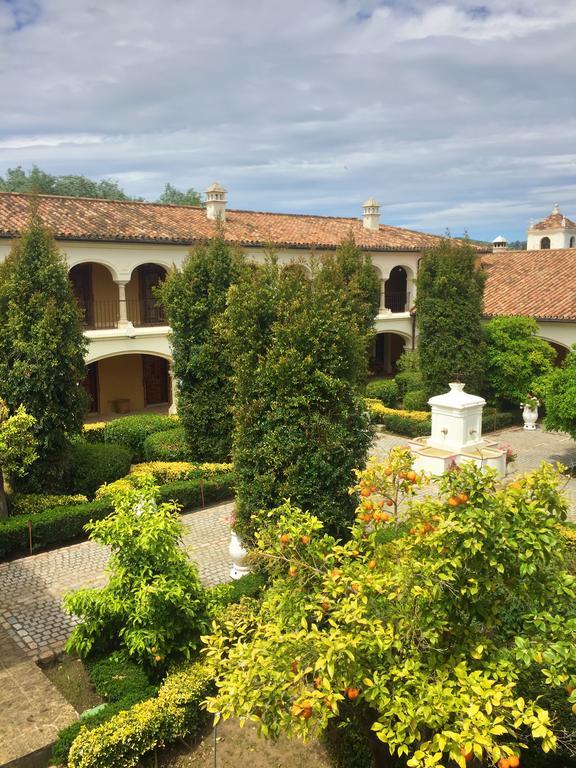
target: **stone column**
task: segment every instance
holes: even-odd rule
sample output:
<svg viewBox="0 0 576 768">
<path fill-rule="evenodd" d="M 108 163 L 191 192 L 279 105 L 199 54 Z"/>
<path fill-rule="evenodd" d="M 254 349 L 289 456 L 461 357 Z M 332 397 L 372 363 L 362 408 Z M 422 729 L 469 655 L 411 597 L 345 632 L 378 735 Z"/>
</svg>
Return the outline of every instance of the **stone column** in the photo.
<svg viewBox="0 0 576 768">
<path fill-rule="evenodd" d="M 172 401 L 169 410 L 169 415 L 177 415 L 177 383 L 173 368 L 171 365 L 169 371 L 171 386 L 171 397 Z"/>
<path fill-rule="evenodd" d="M 132 324 L 128 320 L 127 315 L 127 311 L 126 294 L 125 287 L 128 281 L 115 281 L 118 286 L 119 296 L 119 315 L 118 328 L 125 328 Z"/>
<path fill-rule="evenodd" d="M 382 314 L 386 312 L 385 306 L 385 288 L 386 280 L 381 278 L 380 283 L 380 297 L 379 310 L 379 314 Z"/>
</svg>

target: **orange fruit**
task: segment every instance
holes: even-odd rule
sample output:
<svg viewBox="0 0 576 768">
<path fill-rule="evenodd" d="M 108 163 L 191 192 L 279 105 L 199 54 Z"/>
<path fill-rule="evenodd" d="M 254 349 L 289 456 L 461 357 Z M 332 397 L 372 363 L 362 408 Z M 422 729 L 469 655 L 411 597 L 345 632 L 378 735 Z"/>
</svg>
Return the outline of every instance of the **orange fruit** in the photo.
<svg viewBox="0 0 576 768">
<path fill-rule="evenodd" d="M 416 482 L 417 478 L 418 480 L 418 476 L 415 471 L 411 470 L 406 475 L 407 479 L 411 482 Z"/>
<path fill-rule="evenodd" d="M 375 569 L 377 564 L 376 560 L 373 559 L 368 562 L 368 568 L 371 569 Z"/>
<path fill-rule="evenodd" d="M 386 502 L 387 506 L 391 507 L 392 505 L 393 507 L 394 503 L 392 499 L 388 499 Z"/>
<path fill-rule="evenodd" d="M 361 492 L 360 490 L 360 495 L 364 497 L 367 497 L 371 495 L 371 492 L 369 488 L 362 488 Z"/>
<path fill-rule="evenodd" d="M 352 592 L 357 593 L 361 590 L 361 584 L 357 582 L 353 582 L 350 586 Z"/>
<path fill-rule="evenodd" d="M 327 601 L 323 601 L 321 605 L 322 608 L 325 612 L 329 610 L 330 608 L 330 603 Z"/>
<path fill-rule="evenodd" d="M 498 762 L 498 768 L 510 768 L 510 760 L 507 758 L 501 758 Z"/>
<path fill-rule="evenodd" d="M 386 522 L 390 520 L 390 516 L 388 513 L 384 512 L 380 515 L 380 517 L 381 521 Z"/>
<path fill-rule="evenodd" d="M 358 689 L 353 687 L 349 687 L 346 691 L 346 694 L 350 700 L 354 700 L 358 698 L 359 694 L 359 690 Z"/>
<path fill-rule="evenodd" d="M 319 688 L 322 682 L 322 679 L 319 677 L 315 677 L 313 681 L 313 684 L 315 689 Z"/>
<path fill-rule="evenodd" d="M 300 540 L 302 544 L 306 545 L 310 543 L 310 536 L 306 535 L 302 535 Z"/>
<path fill-rule="evenodd" d="M 567 695 L 571 695 L 574 690 L 574 688 L 573 686 L 568 684 L 568 685 L 565 686 L 566 692 L 569 694 Z"/>
<path fill-rule="evenodd" d="M 290 542 L 290 535 L 286 533 L 285 533 L 280 536 L 280 543 L 284 545 Z"/>
<path fill-rule="evenodd" d="M 520 760 L 518 756 L 514 755 L 513 755 L 508 758 L 510 768 L 518 768 L 520 764 Z"/>
<path fill-rule="evenodd" d="M 307 701 L 306 701 L 302 703 L 301 707 L 301 711 L 300 715 L 305 719 L 309 719 L 312 715 L 312 709 L 311 702 Z"/>
<path fill-rule="evenodd" d="M 472 760 L 473 756 L 473 752 L 471 751 L 467 751 L 465 747 L 461 747 L 461 754 L 464 758 L 466 762 L 468 762 Z"/>
<path fill-rule="evenodd" d="M 459 498 L 453 496 L 448 499 L 448 503 L 451 507 L 455 507 L 459 505 L 460 503 Z"/>
<path fill-rule="evenodd" d="M 460 493 L 458 497 L 459 500 L 461 504 L 463 504 L 467 502 L 469 498 L 469 496 L 465 493 Z"/>
</svg>

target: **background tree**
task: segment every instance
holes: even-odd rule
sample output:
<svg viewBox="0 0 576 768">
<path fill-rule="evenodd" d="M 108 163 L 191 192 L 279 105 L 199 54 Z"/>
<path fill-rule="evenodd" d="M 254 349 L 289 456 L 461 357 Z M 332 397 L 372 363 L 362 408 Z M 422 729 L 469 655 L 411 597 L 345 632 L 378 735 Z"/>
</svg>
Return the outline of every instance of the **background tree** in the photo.
<svg viewBox="0 0 576 768">
<path fill-rule="evenodd" d="M 534 388 L 536 393 L 543 401 L 546 410 L 545 425 L 547 429 L 568 432 L 576 441 L 576 344 L 565 358 L 563 365 L 559 368 L 555 368 L 547 375 L 537 382 Z"/>
<path fill-rule="evenodd" d="M 239 258 L 225 241 L 221 233 L 212 240 L 192 249 L 181 269 L 171 271 L 159 289 L 159 294 L 171 327 L 171 340 L 178 391 L 178 410 L 189 446 L 191 458 L 206 461 L 219 461 L 228 458 L 231 452 L 233 391 L 231 366 L 218 320 L 224 313 L 228 289 L 239 271 Z"/>
<path fill-rule="evenodd" d="M 486 387 L 490 397 L 508 406 L 517 407 L 532 389 L 536 378 L 550 372 L 555 355 L 554 349 L 545 341 L 537 337 L 538 325 L 532 317 L 497 317 L 490 320 L 484 327 L 486 343 Z"/>
<path fill-rule="evenodd" d="M 35 420 L 38 459 L 32 466 L 24 482 L 31 488 L 42 490 L 60 484 L 68 438 L 81 432 L 86 403 L 85 391 L 79 382 L 85 377 L 84 357 L 86 346 L 81 324 L 81 315 L 68 278 L 68 267 L 51 234 L 33 210 L 29 225 L 14 244 L 6 260 L 0 267 L 0 393 L 12 412 L 22 405 Z"/>
<path fill-rule="evenodd" d="M 505 488 L 497 489 L 494 470 L 482 470 L 470 462 L 439 480 L 438 493 L 416 500 L 408 508 L 401 502 L 421 485 L 408 451 L 396 448 L 385 463 L 372 462 L 360 476 L 354 489 L 361 500 L 348 542 L 343 544 L 324 534 L 321 521 L 287 503 L 267 517 L 269 522 L 257 536 L 256 560 L 272 578 L 261 604 L 247 605 L 229 620 L 223 620 L 208 644 L 207 660 L 216 675 L 217 694 L 209 700 L 209 711 L 254 721 L 263 735 L 274 739 L 281 734 L 305 738 L 322 734 L 331 723 L 353 721 L 357 736 L 370 748 L 376 768 L 484 765 L 517 768 L 524 743 L 529 739 L 534 752 L 558 747 L 554 716 L 537 697 L 546 690 L 556 690 L 566 711 L 576 702 L 575 577 L 568 572 L 562 526 L 567 506 L 558 489 L 560 479 L 549 464 Z M 539 682 L 539 690 L 529 693 L 522 681 L 529 671 Z M 568 765 L 565 754 L 551 757 L 548 766 Z M 566 749 L 570 735 L 559 734 Z"/>
<path fill-rule="evenodd" d="M 8 509 L 4 483 L 4 475 L 13 476 L 23 475 L 36 458 L 34 433 L 33 435 L 34 419 L 20 406 L 11 417 L 4 401 L 0 399 L 0 517 L 7 517 Z"/>
<path fill-rule="evenodd" d="M 164 190 L 157 202 L 164 204 L 196 206 L 202 206 L 202 201 L 200 195 L 195 189 L 191 188 L 185 191 L 179 190 L 169 183 L 166 183 Z"/>
<path fill-rule="evenodd" d="M 106 179 L 96 182 L 82 175 L 50 175 L 34 165 L 30 171 L 25 171 L 19 166 L 8 169 L 5 178 L 0 177 L 0 191 L 23 193 L 33 193 L 64 196 L 101 198 L 117 200 L 127 200 L 134 199 L 125 194 L 114 180 Z"/>
<path fill-rule="evenodd" d="M 236 382 L 234 452 L 237 487 L 238 529 L 249 540 L 258 522 L 251 517 L 263 509 L 269 509 L 288 496 L 307 509 L 313 509 L 332 531 L 341 531 L 352 516 L 353 505 L 347 491 L 354 467 L 364 464 L 371 436 L 365 407 L 358 391 L 366 372 L 368 334 L 363 316 L 352 311 L 358 304 L 354 291 L 349 293 L 337 270 L 324 275 L 321 265 L 313 265 L 311 279 L 304 270 L 293 265 L 283 268 L 270 255 L 265 264 L 248 268 L 239 284 L 231 289 L 229 305 L 225 317 Z"/>
<path fill-rule="evenodd" d="M 448 389 L 448 383 L 457 378 L 466 383 L 467 392 L 479 393 L 482 387 L 484 364 L 484 347 L 482 325 L 482 306 L 485 277 L 478 265 L 478 253 L 467 243 L 444 239 L 435 247 L 424 253 L 418 273 L 416 306 L 419 335 L 418 343 L 421 372 L 427 397 L 440 394 Z"/>
</svg>

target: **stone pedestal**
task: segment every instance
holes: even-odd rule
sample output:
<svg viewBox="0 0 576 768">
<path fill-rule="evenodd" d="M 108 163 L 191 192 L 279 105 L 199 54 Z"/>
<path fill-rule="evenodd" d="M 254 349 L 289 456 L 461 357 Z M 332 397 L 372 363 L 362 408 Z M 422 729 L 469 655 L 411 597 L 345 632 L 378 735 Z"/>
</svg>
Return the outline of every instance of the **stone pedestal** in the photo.
<svg viewBox="0 0 576 768">
<path fill-rule="evenodd" d="M 453 463 L 460 464 L 467 461 L 472 461 L 478 465 L 496 468 L 501 476 L 506 475 L 506 452 L 497 447 L 495 442 L 487 441 L 482 438 L 482 411 L 485 404 L 485 399 L 464 392 L 464 383 L 451 383 L 449 392 L 432 398 L 428 401 L 431 408 L 432 433 L 430 437 L 417 438 L 410 442 L 410 448 L 415 457 L 415 470 L 436 474 L 443 474 Z"/>
</svg>

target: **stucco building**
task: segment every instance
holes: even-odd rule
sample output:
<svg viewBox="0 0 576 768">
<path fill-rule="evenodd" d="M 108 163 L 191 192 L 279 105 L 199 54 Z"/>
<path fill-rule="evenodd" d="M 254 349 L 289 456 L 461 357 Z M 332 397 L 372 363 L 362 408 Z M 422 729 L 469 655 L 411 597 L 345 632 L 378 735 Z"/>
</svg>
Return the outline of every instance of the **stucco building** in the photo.
<svg viewBox="0 0 576 768">
<path fill-rule="evenodd" d="M 242 248 L 249 259 L 263 260 L 266 248 L 273 247 L 282 262 L 335 250 L 342 240 L 352 234 L 358 246 L 369 254 L 380 281 L 380 308 L 375 321 L 377 333 L 371 362 L 375 372 L 391 373 L 402 351 L 415 345 L 415 319 L 410 312 L 415 300 L 415 278 L 422 251 L 438 242 L 439 237 L 381 224 L 379 204 L 371 198 L 364 204 L 361 218 L 281 214 L 227 209 L 226 192 L 218 183 L 208 188 L 206 207 L 189 207 L 94 199 L 39 196 L 37 209 L 44 222 L 50 227 L 69 264 L 74 291 L 84 311 L 86 336 L 89 341 L 87 386 L 94 412 L 104 414 L 174 403 L 174 388 L 170 372 L 171 354 L 168 325 L 152 290 L 172 266 L 180 267 L 191 246 L 215 234 L 218 219 L 222 221 L 225 240 Z M 24 195 L 0 192 L 0 261 L 9 253 L 12 239 L 27 225 L 30 213 L 29 199 Z"/>
<path fill-rule="evenodd" d="M 559 205 L 556 203 L 551 214 L 539 222 L 531 224 L 528 230 L 527 245 L 527 250 L 569 249 L 576 248 L 576 224 L 560 212 Z"/>
</svg>

